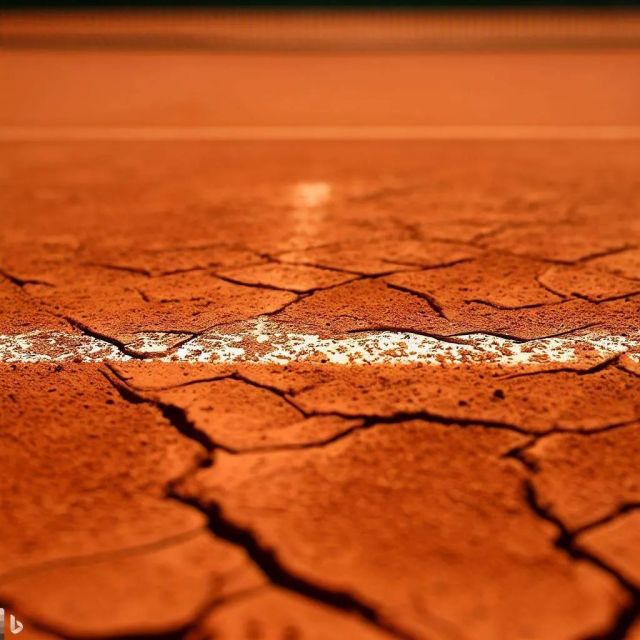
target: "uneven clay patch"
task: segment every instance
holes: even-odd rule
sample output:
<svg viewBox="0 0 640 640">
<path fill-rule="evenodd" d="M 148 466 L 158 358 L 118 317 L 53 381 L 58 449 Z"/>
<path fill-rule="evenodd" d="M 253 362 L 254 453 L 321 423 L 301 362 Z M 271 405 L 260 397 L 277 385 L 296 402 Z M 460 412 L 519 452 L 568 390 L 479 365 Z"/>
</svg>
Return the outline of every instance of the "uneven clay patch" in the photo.
<svg viewBox="0 0 640 640">
<path fill-rule="evenodd" d="M 571 266 L 553 266 L 540 275 L 539 282 L 549 290 L 554 291 L 563 296 L 573 296 L 582 297 L 595 302 L 619 298 L 635 294 L 640 291 L 640 282 L 620 277 L 610 273 Z"/>
<path fill-rule="evenodd" d="M 66 637 L 81 637 L 128 636 L 169 633 L 189 627 L 193 620 L 220 598 L 231 597 L 261 584 L 264 580 L 254 569 L 242 551 L 231 545 L 215 539 L 205 530 L 172 543 L 138 550 L 41 569 L 24 576 L 19 576 L 0 586 L 0 596 L 30 618 L 38 619 L 46 626 L 57 630 Z"/>
<path fill-rule="evenodd" d="M 365 370 L 333 369 L 317 384 L 310 385 L 293 395 L 295 403 L 307 412 L 332 413 L 353 417 L 368 416 L 426 415 L 446 420 L 478 421 L 535 433 L 555 430 L 588 431 L 637 420 L 640 416 L 637 398 L 640 391 L 640 378 L 613 367 L 587 373 L 558 371 L 519 376 L 502 375 L 490 369 L 480 371 L 478 367 L 452 367 L 425 370 L 417 367 L 389 370 L 370 368 Z M 600 400 L 587 414 L 583 408 L 595 394 Z"/>
<path fill-rule="evenodd" d="M 445 269 L 436 269 L 389 276 L 386 281 L 396 286 L 423 294 L 434 299 L 445 315 L 450 307 L 456 307 L 465 303 L 480 302 L 504 309 L 515 309 L 557 303 L 562 299 L 540 285 L 536 278 L 543 266 L 542 262 L 501 254 L 486 254 L 473 260 Z"/>
<path fill-rule="evenodd" d="M 304 265 L 292 265 L 280 263 L 269 263 L 218 272 L 220 276 L 238 283 L 292 291 L 298 293 L 305 293 L 333 287 L 351 280 L 356 277 L 346 273 Z"/>
<path fill-rule="evenodd" d="M 416 421 L 376 426 L 325 447 L 298 452 L 295 457 L 283 453 L 251 454 L 239 458 L 217 453 L 213 467 L 198 474 L 178 488 L 179 494 L 199 502 L 205 509 L 220 508 L 224 518 L 240 528 L 252 531 L 266 548 L 277 548 L 279 557 L 291 572 L 332 590 L 349 591 L 376 607 L 384 618 L 413 636 L 449 637 L 470 632 L 474 638 L 498 638 L 506 625 L 515 637 L 578 636 L 596 632 L 605 626 L 623 595 L 616 583 L 585 563 L 573 561 L 553 547 L 554 527 L 536 517 L 522 500 L 523 471 L 517 464 L 499 457 L 524 440 L 518 435 L 475 427 L 447 427 Z M 484 584 L 482 596 L 464 586 L 470 582 Z M 474 470 L 473 480 L 465 478 L 464 471 L 470 465 Z M 551 590 L 558 595 L 552 604 L 546 596 Z M 522 589 L 527 591 L 526 604 L 519 595 Z M 522 556 L 536 561 L 521 565 Z M 412 539 L 411 547 L 397 542 Z"/>
<path fill-rule="evenodd" d="M 293 141 L 3 143 L 0 258 L 0 498 L 3 520 L 0 554 L 0 606 L 24 620 L 26 637 L 40 640 L 140 638 L 175 640 L 411 639 L 474 640 L 636 640 L 640 609 L 637 460 L 640 413 L 640 324 L 637 142 Z"/>
<path fill-rule="evenodd" d="M 630 249 L 625 251 L 617 252 L 611 255 L 606 255 L 599 258 L 596 258 L 589 262 L 589 265 L 615 275 L 635 280 L 640 280 L 640 249 Z"/>
<path fill-rule="evenodd" d="M 596 225 L 575 227 L 579 218 L 554 223 L 554 233 L 549 235 L 547 227 L 536 224 L 507 229 L 486 241 L 486 245 L 491 249 L 505 250 L 520 255 L 546 259 L 553 262 L 572 263 L 628 248 L 630 243 L 624 239 L 621 228 L 608 230 L 605 234 Z"/>
<path fill-rule="evenodd" d="M 472 248 L 431 240 L 400 240 L 398 241 L 374 241 L 366 244 L 366 251 L 361 247 L 352 244 L 334 245 L 307 250 L 283 253 L 277 257 L 284 263 L 315 265 L 361 275 L 379 275 L 407 267 L 435 267 L 451 265 L 469 259 L 478 252 Z"/>
<path fill-rule="evenodd" d="M 637 463 L 640 452 L 640 425 L 635 424 L 586 437 L 572 434 L 554 435 L 540 441 L 524 453 L 526 460 L 536 468 L 533 479 L 540 501 L 570 529 L 578 529 L 614 516 L 627 507 L 640 503 L 640 470 Z"/>
<path fill-rule="evenodd" d="M 7 280 L 0 279 L 0 331 L 6 335 L 14 335 L 33 331 L 44 330 L 63 332 L 68 332 L 69 328 L 68 323 L 49 314 L 16 285 Z"/>
<path fill-rule="evenodd" d="M 202 640 L 214 638 L 265 638 L 300 637 L 310 640 L 323 640 L 330 637 L 353 638 L 360 640 L 382 640 L 393 636 L 364 623 L 355 615 L 338 611 L 333 611 L 289 592 L 272 587 L 260 589 L 214 610 L 191 635 L 187 636 L 188 640 Z"/>
<path fill-rule="evenodd" d="M 158 543 L 203 527 L 205 522 L 201 515 L 177 503 L 167 502 L 164 497 L 167 482 L 191 468 L 202 455 L 202 450 L 194 443 L 180 437 L 163 417 L 149 405 L 128 403 L 93 365 L 0 365 L 0 385 L 4 399 L 0 433 L 2 466 L 5 471 L 0 482 L 5 507 L 10 514 L 3 529 L 1 573 L 4 578 L 37 566 Z"/>
<path fill-rule="evenodd" d="M 640 563 L 638 559 L 637 550 L 640 543 L 640 511 L 635 510 L 621 515 L 613 521 L 602 526 L 586 532 L 578 538 L 579 544 L 597 555 L 613 567 L 637 588 L 640 584 Z"/>
<path fill-rule="evenodd" d="M 154 401 L 184 410 L 186 419 L 193 423 L 215 443 L 226 448 L 235 449 L 259 445 L 264 439 L 263 433 L 271 429 L 287 428 L 305 419 L 303 414 L 281 397 L 265 389 L 252 386 L 240 380 L 224 379 L 216 381 L 198 383 L 153 394 Z"/>
</svg>

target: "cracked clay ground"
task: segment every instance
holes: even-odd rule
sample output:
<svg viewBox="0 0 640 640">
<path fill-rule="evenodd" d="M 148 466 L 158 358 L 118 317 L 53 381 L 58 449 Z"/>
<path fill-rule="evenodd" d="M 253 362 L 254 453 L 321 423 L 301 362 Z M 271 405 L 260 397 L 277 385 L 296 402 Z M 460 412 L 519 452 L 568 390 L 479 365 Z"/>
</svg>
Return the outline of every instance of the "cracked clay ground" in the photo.
<svg viewBox="0 0 640 640">
<path fill-rule="evenodd" d="M 640 635 L 640 446 L 640 142 L 630 140 L 176 141 L 5 141 L 1 143 L 0 411 L 0 605 L 19 616 L 32 639 L 309 640 L 638 640 Z"/>
</svg>

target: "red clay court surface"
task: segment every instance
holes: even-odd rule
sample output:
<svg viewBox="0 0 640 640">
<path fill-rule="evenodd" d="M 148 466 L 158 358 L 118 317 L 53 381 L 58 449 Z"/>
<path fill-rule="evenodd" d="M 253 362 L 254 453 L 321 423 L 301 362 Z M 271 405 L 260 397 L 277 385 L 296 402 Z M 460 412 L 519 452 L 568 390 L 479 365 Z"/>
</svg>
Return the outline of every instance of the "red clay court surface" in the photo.
<svg viewBox="0 0 640 640">
<path fill-rule="evenodd" d="M 483 46 L 451 20 L 443 42 L 421 22 L 396 24 L 397 41 L 350 16 L 328 22 L 332 42 L 283 41 L 279 27 L 263 17 L 264 42 L 247 35 L 233 20 L 191 17 L 168 27 L 167 16 L 124 20 L 7 18 L 2 27 L 0 318 L 1 462 L 0 605 L 23 621 L 25 639 L 127 638 L 257 640 L 411 639 L 460 640 L 638 640 L 640 634 L 640 118 L 638 18 L 579 19 L 569 32 L 539 16 L 514 39 L 492 18 L 478 28 L 492 37 Z M 344 29 L 360 43 L 345 51 Z"/>
</svg>

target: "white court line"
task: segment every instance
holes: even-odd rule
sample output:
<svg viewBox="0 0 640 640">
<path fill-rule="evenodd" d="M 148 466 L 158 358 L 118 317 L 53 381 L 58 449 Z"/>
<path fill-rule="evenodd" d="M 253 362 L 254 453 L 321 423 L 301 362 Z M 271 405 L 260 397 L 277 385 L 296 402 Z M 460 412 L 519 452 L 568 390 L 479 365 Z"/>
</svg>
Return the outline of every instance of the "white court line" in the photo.
<svg viewBox="0 0 640 640">
<path fill-rule="evenodd" d="M 0 127 L 0 142 L 93 141 L 267 141 L 319 140 L 340 141 L 375 140 L 544 140 L 578 141 L 582 140 L 607 141 L 626 141 L 640 140 L 640 125 L 618 126 L 535 126 L 521 125 L 481 126 L 391 126 L 218 126 L 170 127 L 159 126 L 145 127 L 86 127 L 82 126 L 60 127 Z"/>
<path fill-rule="evenodd" d="M 629 352 L 636 361 L 640 355 L 640 332 L 628 336 L 596 334 L 592 332 L 521 342 L 484 334 L 468 334 L 460 344 L 408 332 L 388 331 L 374 331 L 328 338 L 294 329 L 263 317 L 225 329 L 213 330 L 189 340 L 188 334 L 153 332 L 139 333 L 127 347 L 127 351 L 162 362 L 204 363 L 223 364 L 244 363 L 284 365 L 294 362 L 364 365 L 381 364 L 403 365 L 420 364 L 438 366 L 454 364 L 483 364 L 510 367 L 514 366 L 547 367 L 554 364 L 590 367 L 609 357 Z M 133 358 L 112 344 L 83 334 L 52 331 L 33 331 L 17 335 L 0 335 L 0 362 L 9 363 L 126 361 Z"/>
</svg>

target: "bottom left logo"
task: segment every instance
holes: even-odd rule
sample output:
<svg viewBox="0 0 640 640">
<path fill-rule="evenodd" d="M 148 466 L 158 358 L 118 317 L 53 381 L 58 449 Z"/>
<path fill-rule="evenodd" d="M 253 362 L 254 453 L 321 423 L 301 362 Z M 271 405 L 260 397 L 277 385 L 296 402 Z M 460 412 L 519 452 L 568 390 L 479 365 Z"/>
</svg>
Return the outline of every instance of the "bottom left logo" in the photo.
<svg viewBox="0 0 640 640">
<path fill-rule="evenodd" d="M 13 614 L 9 614 L 8 619 L 9 626 L 9 631 L 11 635 L 16 635 L 22 632 L 24 628 L 23 623 L 18 620 Z M 5 612 L 4 608 L 0 608 L 0 640 L 4 640 L 5 630 Z"/>
</svg>

